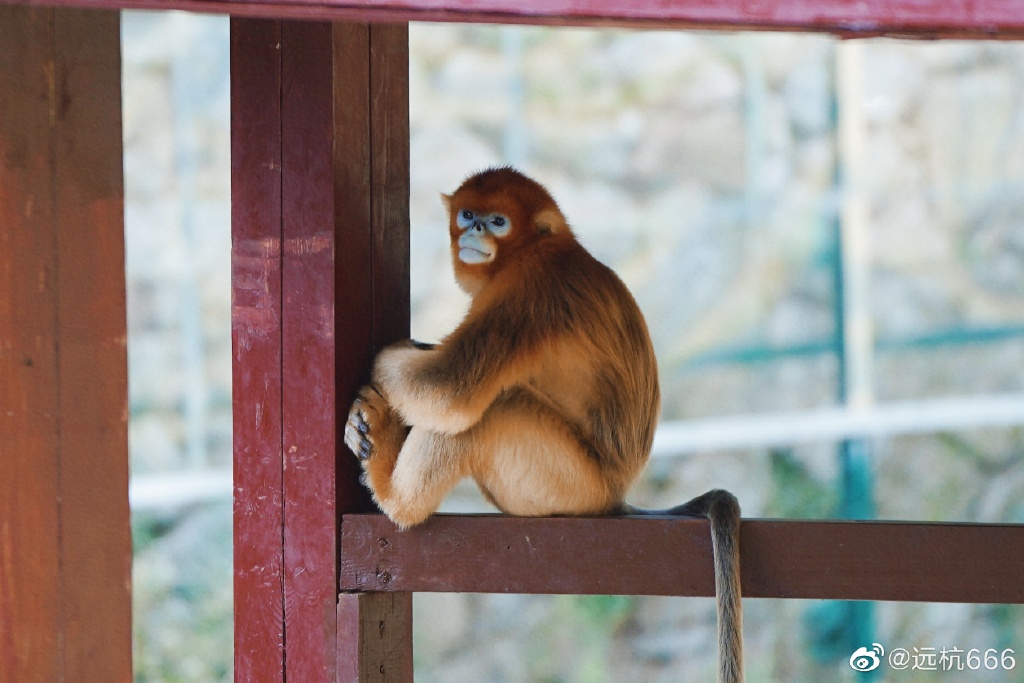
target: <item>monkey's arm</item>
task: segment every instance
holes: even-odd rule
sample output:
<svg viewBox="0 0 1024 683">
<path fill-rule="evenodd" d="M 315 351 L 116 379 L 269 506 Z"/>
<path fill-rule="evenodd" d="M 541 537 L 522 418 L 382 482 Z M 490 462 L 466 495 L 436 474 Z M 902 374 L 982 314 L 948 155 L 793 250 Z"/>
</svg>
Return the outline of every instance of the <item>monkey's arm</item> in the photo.
<svg viewBox="0 0 1024 683">
<path fill-rule="evenodd" d="M 444 365 L 444 352 L 438 348 L 430 349 L 419 349 L 404 341 L 383 349 L 376 357 L 373 374 L 373 384 L 397 412 L 406 425 L 423 427 L 431 431 L 450 434 L 463 432 L 476 423 L 488 405 L 493 401 L 493 397 L 478 397 L 476 401 L 458 401 L 445 387 L 446 383 L 437 370 Z"/>
<path fill-rule="evenodd" d="M 372 381 L 406 424 L 445 434 L 463 433 L 477 423 L 503 389 L 524 383 L 536 366 L 539 345 L 535 342 L 546 334 L 536 322 L 523 319 L 507 307 L 494 307 L 481 311 L 471 311 L 466 320 L 442 343 L 430 349 L 405 341 L 387 347 L 377 355 Z"/>
</svg>

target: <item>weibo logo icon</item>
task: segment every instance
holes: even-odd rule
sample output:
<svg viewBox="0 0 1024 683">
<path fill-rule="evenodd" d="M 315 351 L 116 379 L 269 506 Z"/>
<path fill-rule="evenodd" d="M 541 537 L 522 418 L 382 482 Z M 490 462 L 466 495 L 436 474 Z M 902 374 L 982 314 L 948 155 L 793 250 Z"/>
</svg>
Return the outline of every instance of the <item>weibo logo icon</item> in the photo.
<svg viewBox="0 0 1024 683">
<path fill-rule="evenodd" d="M 854 652 L 850 658 L 849 662 L 852 669 L 859 672 L 867 672 L 872 671 L 878 668 L 881 662 L 881 657 L 884 656 L 884 649 L 882 645 L 877 643 L 873 643 L 872 648 L 861 647 Z"/>
</svg>

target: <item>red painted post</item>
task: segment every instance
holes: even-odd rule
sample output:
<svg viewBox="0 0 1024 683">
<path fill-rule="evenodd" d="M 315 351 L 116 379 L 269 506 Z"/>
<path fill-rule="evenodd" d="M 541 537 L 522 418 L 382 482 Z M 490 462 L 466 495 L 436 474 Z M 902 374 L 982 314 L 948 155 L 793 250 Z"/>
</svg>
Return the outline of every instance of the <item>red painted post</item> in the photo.
<svg viewBox="0 0 1024 683">
<path fill-rule="evenodd" d="M 368 497 L 358 482 L 358 468 L 339 438 L 349 404 L 367 372 L 375 347 L 408 333 L 408 145 L 407 42 L 405 27 L 242 20 L 232 21 L 233 320 L 235 359 L 235 500 L 236 680 L 334 681 L 344 676 L 336 657 L 339 640 L 338 611 L 338 543 L 341 513 L 370 509 Z M 399 600 L 396 615 L 408 621 L 408 600 Z M 340 634 L 361 633 L 346 624 Z"/>
<path fill-rule="evenodd" d="M 115 12 L 0 6 L 0 471 L 0 683 L 27 681 L 105 681 L 127 683 L 132 678 L 130 585 L 131 553 L 128 495 L 127 396 L 119 17 Z"/>
<path fill-rule="evenodd" d="M 282 586 L 283 486 L 281 339 L 281 202 L 280 21 L 233 20 L 231 28 L 232 240 L 232 326 L 233 348 L 235 677 L 239 681 L 284 681 L 284 598 Z"/>
</svg>

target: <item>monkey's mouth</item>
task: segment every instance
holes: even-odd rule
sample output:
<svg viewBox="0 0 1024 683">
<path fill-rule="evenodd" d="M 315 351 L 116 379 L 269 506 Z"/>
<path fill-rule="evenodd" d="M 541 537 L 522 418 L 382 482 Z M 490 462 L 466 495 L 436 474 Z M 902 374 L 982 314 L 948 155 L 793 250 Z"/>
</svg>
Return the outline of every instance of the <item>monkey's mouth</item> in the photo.
<svg viewBox="0 0 1024 683">
<path fill-rule="evenodd" d="M 493 258 L 493 254 L 469 247 L 461 247 L 459 251 L 459 260 L 467 264 L 479 264 L 488 262 Z"/>
</svg>

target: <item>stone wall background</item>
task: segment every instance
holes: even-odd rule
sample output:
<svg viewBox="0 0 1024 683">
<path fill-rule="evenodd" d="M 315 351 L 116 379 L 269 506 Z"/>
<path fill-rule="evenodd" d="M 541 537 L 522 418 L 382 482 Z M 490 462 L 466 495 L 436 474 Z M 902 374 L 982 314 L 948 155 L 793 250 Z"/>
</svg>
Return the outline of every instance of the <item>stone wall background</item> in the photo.
<svg viewBox="0 0 1024 683">
<path fill-rule="evenodd" d="M 658 352 L 664 393 L 663 419 L 687 419 L 809 409 L 837 404 L 837 359 L 815 345 L 833 335 L 836 194 L 835 61 L 839 42 L 823 36 L 416 25 L 411 30 L 413 335 L 437 340 L 458 321 L 466 303 L 450 275 L 444 214 L 438 197 L 476 169 L 511 162 L 548 185 L 586 246 L 625 278 L 648 317 Z M 878 402 L 1024 391 L 1024 46 L 1013 43 L 912 43 L 874 39 L 864 46 L 865 181 L 854 188 L 867 204 L 870 251 L 870 312 L 879 345 L 870 382 Z M 225 17 L 124 13 L 126 177 L 133 475 L 230 468 L 230 339 L 227 24 Z M 715 613 L 711 600 L 579 596 L 416 595 L 417 680 L 427 681 L 532 681 L 711 680 Z M 135 506 L 136 679 L 150 681 L 231 680 L 230 505 L 224 498 L 181 507 Z M 1023 521 L 1024 466 L 1020 428 L 881 438 L 870 443 L 878 517 L 892 519 Z M 748 516 L 825 517 L 836 515 L 837 444 L 817 443 L 789 448 L 703 452 L 655 460 L 631 498 L 640 505 L 671 505 L 715 485 L 736 491 Z M 819 603 L 751 600 L 746 602 L 750 680 L 851 680 L 850 647 L 829 630 L 842 607 Z M 875 639 L 889 647 L 1024 647 L 1019 607 L 885 604 L 874 607 Z M 447 503 L 450 510 L 479 510 L 486 504 L 466 485 Z M 964 680 L 963 673 L 903 672 L 899 680 Z M 971 330 L 989 332 L 985 342 L 963 343 Z M 771 352 L 796 345 L 810 351 L 776 357 Z M 1023 680 L 1015 672 L 982 680 Z"/>
</svg>

